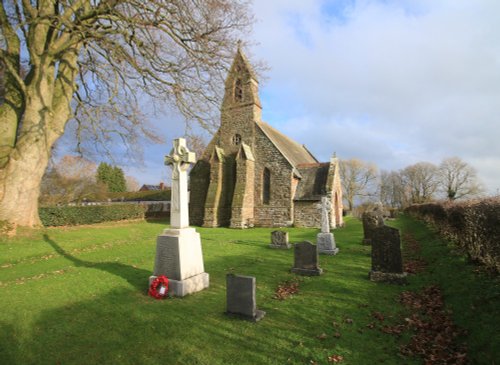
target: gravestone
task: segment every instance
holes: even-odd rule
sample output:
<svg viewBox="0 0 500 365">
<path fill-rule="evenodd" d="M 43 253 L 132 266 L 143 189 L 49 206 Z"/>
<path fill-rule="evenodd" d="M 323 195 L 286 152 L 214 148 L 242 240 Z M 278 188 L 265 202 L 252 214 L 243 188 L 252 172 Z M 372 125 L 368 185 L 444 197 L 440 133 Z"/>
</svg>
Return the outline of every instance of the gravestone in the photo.
<svg viewBox="0 0 500 365">
<path fill-rule="evenodd" d="M 271 243 L 268 247 L 282 249 L 287 249 L 291 248 L 291 244 L 289 244 L 288 237 L 288 232 L 278 230 L 276 231 L 271 232 Z"/>
<path fill-rule="evenodd" d="M 241 318 L 257 322 L 265 316 L 265 312 L 256 308 L 256 281 L 255 277 L 227 274 L 226 277 L 226 290 L 227 294 L 226 307 L 226 314 L 241 317 Z"/>
<path fill-rule="evenodd" d="M 371 254 L 372 262 L 372 269 L 369 274 L 370 280 L 388 282 L 400 284 L 406 284 L 406 273 L 403 272 L 403 265 L 402 261 L 400 237 L 399 230 L 395 228 L 387 226 L 375 228 L 372 235 L 372 250 Z"/>
<path fill-rule="evenodd" d="M 291 272 L 301 275 L 308 276 L 317 276 L 322 274 L 322 269 L 318 265 L 318 254 L 317 247 L 308 241 L 303 241 L 305 242 L 298 243 L 294 245 L 294 266 L 291 270 Z"/>
<path fill-rule="evenodd" d="M 329 218 L 329 214 L 332 208 L 331 200 L 326 196 L 321 198 L 321 204 L 317 204 L 317 209 L 321 211 L 321 233 L 317 233 L 317 246 L 319 254 L 333 255 L 337 254 L 339 250 L 336 246 L 334 236 L 330 231 Z"/>
<path fill-rule="evenodd" d="M 372 211 L 367 211 L 362 214 L 362 219 L 363 229 L 364 233 L 363 244 L 370 245 L 372 241 L 372 237 L 374 230 L 379 227 L 384 226 L 383 211 L 377 207 Z"/>
<path fill-rule="evenodd" d="M 204 272 L 204 266 L 200 235 L 194 228 L 189 227 L 187 178 L 187 170 L 191 164 L 195 162 L 195 155 L 187 149 L 184 138 L 174 139 L 174 146 L 169 155 L 165 157 L 165 164 L 172 167 L 171 210 L 171 228 L 165 229 L 162 234 L 157 237 L 156 253 L 153 276 L 149 280 L 150 285 L 157 276 L 164 275 L 169 279 L 169 291 L 172 295 L 181 297 L 204 289 L 209 286 L 209 275 Z"/>
</svg>

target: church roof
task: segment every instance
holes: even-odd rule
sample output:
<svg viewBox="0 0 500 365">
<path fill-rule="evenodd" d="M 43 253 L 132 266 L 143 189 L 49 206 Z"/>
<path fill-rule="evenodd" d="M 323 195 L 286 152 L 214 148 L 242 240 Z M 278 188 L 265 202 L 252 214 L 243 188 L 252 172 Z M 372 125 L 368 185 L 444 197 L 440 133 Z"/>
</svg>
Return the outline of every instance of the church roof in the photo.
<svg viewBox="0 0 500 365">
<path fill-rule="evenodd" d="M 292 140 L 268 124 L 264 122 L 259 122 L 255 124 L 257 124 L 264 133 L 292 165 L 294 167 L 300 164 L 317 164 L 318 162 L 314 156 L 309 152 L 305 146 L 298 143 Z"/>
<path fill-rule="evenodd" d="M 301 175 L 301 179 L 297 187 L 294 200 L 320 200 L 327 192 L 327 187 L 328 173 L 330 165 L 329 163 L 310 163 L 306 164 L 301 164 L 296 167 Z"/>
</svg>

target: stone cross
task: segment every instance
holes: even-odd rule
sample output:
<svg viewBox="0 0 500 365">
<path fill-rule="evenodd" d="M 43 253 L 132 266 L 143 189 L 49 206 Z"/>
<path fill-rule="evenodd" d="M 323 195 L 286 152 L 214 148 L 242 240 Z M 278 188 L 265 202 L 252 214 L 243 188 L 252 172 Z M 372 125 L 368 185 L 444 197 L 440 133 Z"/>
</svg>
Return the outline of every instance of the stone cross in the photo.
<svg viewBox="0 0 500 365">
<path fill-rule="evenodd" d="M 170 165 L 172 168 L 171 208 L 171 219 L 170 223 L 172 228 L 179 229 L 189 227 L 188 200 L 187 175 L 187 171 L 190 165 L 196 161 L 194 152 L 190 152 L 186 146 L 186 140 L 183 138 L 178 138 L 173 141 L 173 147 L 169 155 L 165 156 L 165 165 Z"/>
<path fill-rule="evenodd" d="M 327 196 L 323 196 L 321 199 L 321 203 L 316 205 L 316 208 L 321 211 L 321 232 L 324 233 L 330 233 L 329 217 L 329 213 L 332 209 L 332 205 L 330 200 Z"/>
</svg>

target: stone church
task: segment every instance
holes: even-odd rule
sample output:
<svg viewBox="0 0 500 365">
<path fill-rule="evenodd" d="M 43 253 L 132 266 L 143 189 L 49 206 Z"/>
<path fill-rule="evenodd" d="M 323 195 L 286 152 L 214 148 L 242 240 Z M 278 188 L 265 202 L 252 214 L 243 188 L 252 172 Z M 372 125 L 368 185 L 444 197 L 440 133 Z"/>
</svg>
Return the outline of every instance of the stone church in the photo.
<svg viewBox="0 0 500 365">
<path fill-rule="evenodd" d="M 292 140 L 260 119 L 262 108 L 258 92 L 258 83 L 255 73 L 242 51 L 238 49 L 225 83 L 225 94 L 221 109 L 221 126 L 190 173 L 190 224 L 208 227 L 225 226 L 239 228 L 255 226 L 268 227 L 280 227 L 292 225 L 299 227 L 320 227 L 321 213 L 318 207 L 322 196 L 329 196 L 331 200 L 330 222 L 332 227 L 342 226 L 342 195 L 337 158 L 333 157 L 329 162 L 321 163 L 310 153 L 306 147 Z"/>
</svg>

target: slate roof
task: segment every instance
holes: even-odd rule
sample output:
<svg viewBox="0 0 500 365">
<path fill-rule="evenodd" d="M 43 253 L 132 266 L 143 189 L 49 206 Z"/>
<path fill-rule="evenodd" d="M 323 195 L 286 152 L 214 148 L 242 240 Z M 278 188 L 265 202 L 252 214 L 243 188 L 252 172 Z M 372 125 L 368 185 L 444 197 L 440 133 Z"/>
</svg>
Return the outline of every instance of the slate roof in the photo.
<svg viewBox="0 0 500 365">
<path fill-rule="evenodd" d="M 138 190 L 141 191 L 152 191 L 161 190 L 160 185 L 151 185 L 145 184 Z"/>
<path fill-rule="evenodd" d="M 298 143 L 292 140 L 268 124 L 263 122 L 256 123 L 263 132 L 273 143 L 284 156 L 292 165 L 293 167 L 297 167 L 300 164 L 305 164 L 318 163 L 315 157 L 309 152 L 305 146 Z"/>
<path fill-rule="evenodd" d="M 321 196 L 323 196 L 327 193 L 326 186 L 328 177 L 329 163 L 311 163 L 307 164 L 301 164 L 296 167 L 302 177 L 298 185 L 294 198 L 294 200 L 305 201 L 312 201 L 321 200 Z"/>
</svg>

